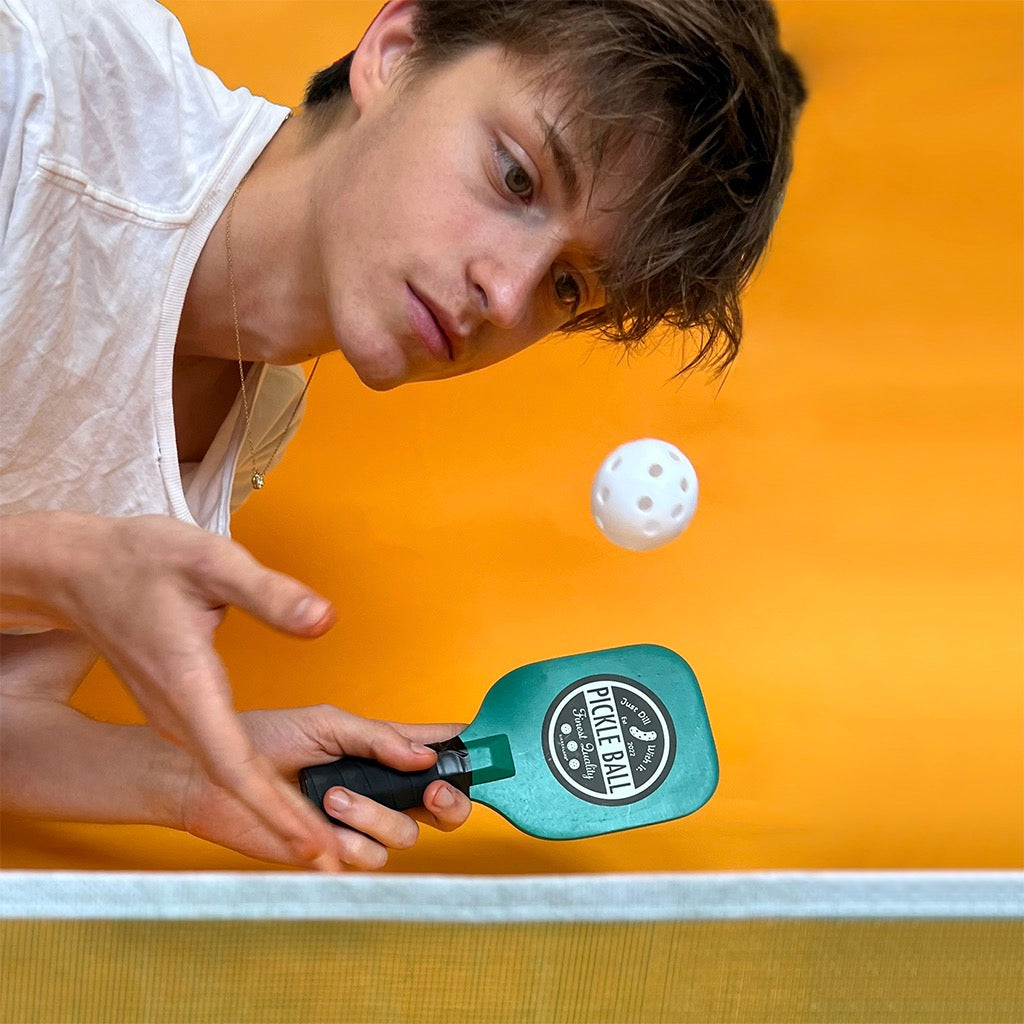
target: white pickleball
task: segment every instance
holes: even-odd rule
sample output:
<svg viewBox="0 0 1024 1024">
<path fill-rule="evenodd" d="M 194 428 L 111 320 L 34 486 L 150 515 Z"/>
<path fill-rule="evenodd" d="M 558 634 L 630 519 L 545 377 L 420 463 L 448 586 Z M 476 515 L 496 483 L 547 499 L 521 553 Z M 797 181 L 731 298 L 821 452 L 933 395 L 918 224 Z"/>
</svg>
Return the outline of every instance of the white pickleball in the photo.
<svg viewBox="0 0 1024 1024">
<path fill-rule="evenodd" d="M 644 438 L 623 444 L 608 455 L 597 472 L 592 488 L 591 509 L 598 528 L 614 544 L 633 551 L 649 550 L 664 544 L 678 536 L 690 522 L 696 509 L 698 494 L 697 476 L 692 464 L 674 445 L 660 439 Z"/>
</svg>

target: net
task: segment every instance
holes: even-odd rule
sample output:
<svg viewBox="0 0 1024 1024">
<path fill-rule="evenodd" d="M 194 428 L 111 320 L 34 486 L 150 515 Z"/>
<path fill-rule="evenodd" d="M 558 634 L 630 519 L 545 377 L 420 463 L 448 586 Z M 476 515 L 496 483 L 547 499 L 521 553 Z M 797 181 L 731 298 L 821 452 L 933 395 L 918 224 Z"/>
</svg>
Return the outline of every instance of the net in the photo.
<svg viewBox="0 0 1024 1024">
<path fill-rule="evenodd" d="M 4 983 L 0 1006 L 7 1022 L 304 1022 L 517 1022 L 584 1024 L 723 1022 L 935 1022 L 1000 1024 L 1024 1020 L 1024 874 L 1008 872 L 648 874 L 498 878 L 426 876 L 324 876 L 293 874 L 134 874 L 7 872 L 0 874 Z"/>
</svg>

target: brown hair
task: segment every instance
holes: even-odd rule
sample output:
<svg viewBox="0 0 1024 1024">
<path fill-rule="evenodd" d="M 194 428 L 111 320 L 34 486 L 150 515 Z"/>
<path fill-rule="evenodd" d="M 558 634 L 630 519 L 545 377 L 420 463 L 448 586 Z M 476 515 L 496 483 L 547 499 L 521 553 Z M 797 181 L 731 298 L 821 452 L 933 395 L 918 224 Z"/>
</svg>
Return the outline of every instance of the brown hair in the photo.
<svg viewBox="0 0 1024 1024">
<path fill-rule="evenodd" d="M 798 66 L 780 47 L 778 24 L 770 2 L 760 0 L 419 0 L 412 27 L 418 43 L 410 55 L 412 74 L 445 65 L 479 45 L 499 44 L 511 55 L 545 67 L 565 96 L 565 123 L 581 130 L 595 174 L 608 156 L 632 145 L 642 174 L 621 204 L 624 226 L 599 274 L 608 300 L 602 308 L 581 314 L 563 329 L 596 331 L 617 342 L 636 344 L 661 323 L 697 335 L 697 350 L 683 369 L 704 363 L 723 370 L 736 355 L 742 332 L 741 293 L 767 247 L 791 170 L 794 126 L 807 95 Z M 344 59 L 312 78 L 304 102 L 313 109 L 348 94 L 348 59 Z"/>
</svg>

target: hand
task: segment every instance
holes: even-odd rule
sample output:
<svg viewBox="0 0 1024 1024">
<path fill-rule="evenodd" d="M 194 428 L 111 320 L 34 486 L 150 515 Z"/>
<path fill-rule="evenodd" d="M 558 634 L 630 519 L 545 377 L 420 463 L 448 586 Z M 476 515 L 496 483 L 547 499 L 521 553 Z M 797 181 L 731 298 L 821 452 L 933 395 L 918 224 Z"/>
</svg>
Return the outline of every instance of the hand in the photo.
<svg viewBox="0 0 1024 1024">
<path fill-rule="evenodd" d="M 254 746 L 234 711 L 227 673 L 213 646 L 213 636 L 229 605 L 236 605 L 269 624 L 296 636 L 321 636 L 335 621 L 330 604 L 303 584 L 263 567 L 237 543 L 167 517 L 153 516 L 119 519 L 64 513 L 35 513 L 3 520 L 3 625 L 38 625 L 71 628 L 81 633 L 107 660 L 130 691 L 157 732 L 195 757 L 209 781 L 231 794 L 302 863 L 329 871 L 341 869 L 336 840 L 330 825 L 293 786 L 288 785 Z"/>
<path fill-rule="evenodd" d="M 369 757 L 400 770 L 413 771 L 426 769 L 437 759 L 434 751 L 418 745 L 448 739 L 461 731 L 458 725 L 406 725 L 364 719 L 327 705 L 296 709 L 249 712 L 239 715 L 256 749 L 276 770 L 296 786 L 300 768 L 326 763 L 347 755 Z M 355 794 L 334 788 L 330 794 L 347 794 L 349 807 L 339 814 L 352 829 L 330 826 L 334 853 L 347 867 L 377 870 L 387 862 L 388 851 L 412 848 L 419 835 L 418 820 L 446 832 L 463 825 L 472 807 L 468 797 L 440 780 L 427 787 L 424 809 L 402 813 Z M 204 771 L 196 764 L 185 787 L 182 804 L 182 828 L 196 836 L 259 859 L 305 867 L 289 845 L 233 794 L 212 784 Z"/>
</svg>

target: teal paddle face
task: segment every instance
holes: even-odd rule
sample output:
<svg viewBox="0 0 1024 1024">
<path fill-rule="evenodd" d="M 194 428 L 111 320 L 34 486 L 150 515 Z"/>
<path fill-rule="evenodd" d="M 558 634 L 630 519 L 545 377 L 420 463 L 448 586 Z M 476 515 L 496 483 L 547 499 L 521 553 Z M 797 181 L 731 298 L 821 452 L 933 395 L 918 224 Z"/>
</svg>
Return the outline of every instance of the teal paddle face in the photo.
<svg viewBox="0 0 1024 1024">
<path fill-rule="evenodd" d="M 661 646 L 636 645 L 539 662 L 513 670 L 492 686 L 472 724 L 461 734 L 472 772 L 469 796 L 499 812 L 523 832 L 545 839 L 573 839 L 635 828 L 675 819 L 694 812 L 710 798 L 718 782 L 717 755 L 701 692 L 692 670 L 680 656 Z"/>
</svg>

